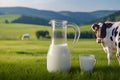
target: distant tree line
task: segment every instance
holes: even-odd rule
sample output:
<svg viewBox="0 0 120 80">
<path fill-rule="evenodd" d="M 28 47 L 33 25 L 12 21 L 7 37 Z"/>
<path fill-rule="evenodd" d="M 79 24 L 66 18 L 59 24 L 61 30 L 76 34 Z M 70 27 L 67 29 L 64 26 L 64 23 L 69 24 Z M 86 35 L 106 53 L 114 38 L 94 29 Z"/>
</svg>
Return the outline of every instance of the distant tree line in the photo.
<svg viewBox="0 0 120 80">
<path fill-rule="evenodd" d="M 36 34 L 37 39 L 44 38 L 51 38 L 50 33 L 49 35 L 49 31 L 45 30 L 39 30 L 41 31 L 37 31 Z M 90 31 L 85 31 L 80 33 L 80 38 L 95 38 L 95 36 L 94 32 Z M 70 33 L 67 33 L 67 38 L 70 39 L 74 39 L 75 35 L 76 34 L 72 32 L 68 32 Z M 61 36 L 61 35 L 60 34 L 60 36 Z"/>
<path fill-rule="evenodd" d="M 80 38 L 95 38 L 95 36 L 94 32 L 90 31 L 85 31 L 80 33 Z M 67 38 L 72 39 L 74 38 L 75 34 L 71 32 L 67 34 Z"/>
<path fill-rule="evenodd" d="M 95 33 L 91 31 L 83 31 L 85 32 L 81 32 L 80 37 L 81 38 L 95 38 Z"/>
</svg>

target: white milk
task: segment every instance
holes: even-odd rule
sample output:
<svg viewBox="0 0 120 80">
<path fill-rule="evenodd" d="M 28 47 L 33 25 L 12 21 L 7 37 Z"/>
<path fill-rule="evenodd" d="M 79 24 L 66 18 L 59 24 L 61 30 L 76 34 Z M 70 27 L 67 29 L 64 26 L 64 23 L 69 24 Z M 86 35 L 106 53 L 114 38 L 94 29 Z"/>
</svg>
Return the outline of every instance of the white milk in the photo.
<svg viewBox="0 0 120 80">
<path fill-rule="evenodd" d="M 64 71 L 66 71 L 70 69 L 70 55 L 67 44 L 61 44 L 59 45 L 50 45 L 50 46 L 47 56 L 47 68 L 49 72 Z"/>
<path fill-rule="evenodd" d="M 92 71 L 94 67 L 95 62 L 96 60 L 94 55 L 81 55 L 79 56 L 80 62 L 80 67 L 82 71 Z"/>
</svg>

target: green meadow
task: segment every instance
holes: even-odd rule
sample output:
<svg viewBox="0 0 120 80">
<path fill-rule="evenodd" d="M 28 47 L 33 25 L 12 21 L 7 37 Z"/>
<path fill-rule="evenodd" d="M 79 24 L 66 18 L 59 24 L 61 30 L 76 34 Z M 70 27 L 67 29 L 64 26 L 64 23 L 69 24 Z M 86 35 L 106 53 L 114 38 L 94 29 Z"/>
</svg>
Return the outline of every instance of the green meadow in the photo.
<svg viewBox="0 0 120 80">
<path fill-rule="evenodd" d="M 74 40 L 70 39 L 68 41 L 69 49 L 71 56 L 71 68 L 69 71 L 65 72 L 55 72 L 49 73 L 47 70 L 46 66 L 46 62 L 47 58 L 46 58 L 50 43 L 51 43 L 51 40 L 49 39 L 42 38 L 38 40 L 35 35 L 35 32 L 39 30 L 47 30 L 51 32 L 51 27 L 47 26 L 34 25 L 22 24 L 0 24 L 0 80 L 120 80 L 120 67 L 115 56 L 115 51 L 113 51 L 112 63 L 109 67 L 107 64 L 107 61 L 106 54 L 103 50 L 101 45 L 96 43 L 95 40 L 96 39 L 80 39 L 74 48 L 72 46 L 72 41 Z M 96 58 L 96 63 L 92 72 L 82 72 L 80 68 L 79 59 L 79 55 L 82 54 L 94 54 Z M 25 33 L 29 33 L 31 36 L 29 40 L 28 39 L 24 40 L 22 40 L 21 41 L 20 36 Z M 85 25 L 87 26 L 82 26 L 80 27 L 81 31 L 91 30 L 90 25 Z"/>
<path fill-rule="evenodd" d="M 8 20 L 9 24 L 10 23 L 15 20 L 21 17 L 21 15 L 17 14 L 2 14 L 4 15 L 0 15 L 0 23 L 5 23 L 5 20 Z"/>
<path fill-rule="evenodd" d="M 35 36 L 36 32 L 36 31 L 43 30 L 48 30 L 50 33 L 51 28 L 47 26 L 41 26 L 35 25 L 21 24 L 0 24 L 0 29 L 1 27 L 0 32 L 0 39 L 14 40 L 20 40 L 21 36 L 26 33 L 29 33 L 31 37 L 31 39 L 35 39 L 34 40 L 36 39 L 36 34 Z"/>
</svg>

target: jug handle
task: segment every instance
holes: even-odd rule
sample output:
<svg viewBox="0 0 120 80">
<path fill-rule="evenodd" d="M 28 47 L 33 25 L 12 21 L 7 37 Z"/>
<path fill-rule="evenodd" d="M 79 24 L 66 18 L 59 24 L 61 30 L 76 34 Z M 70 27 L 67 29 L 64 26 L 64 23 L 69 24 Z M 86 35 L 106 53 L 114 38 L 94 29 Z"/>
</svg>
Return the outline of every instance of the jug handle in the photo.
<svg viewBox="0 0 120 80">
<path fill-rule="evenodd" d="M 78 27 L 79 26 L 73 23 L 72 24 L 68 24 L 68 26 L 73 27 L 73 28 L 75 31 L 75 36 L 73 42 L 73 48 L 75 45 L 78 41 L 80 37 L 80 28 Z"/>
</svg>

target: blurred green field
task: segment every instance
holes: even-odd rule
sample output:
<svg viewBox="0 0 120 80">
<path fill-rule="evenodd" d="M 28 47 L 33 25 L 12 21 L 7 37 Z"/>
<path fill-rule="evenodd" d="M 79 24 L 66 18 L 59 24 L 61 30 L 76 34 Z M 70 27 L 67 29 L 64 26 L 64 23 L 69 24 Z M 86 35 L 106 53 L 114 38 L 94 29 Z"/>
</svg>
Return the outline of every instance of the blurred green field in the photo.
<svg viewBox="0 0 120 80">
<path fill-rule="evenodd" d="M 7 40 L 5 39 L 10 40 L 20 40 L 20 39 L 22 35 L 22 34 L 29 33 L 30 35 L 30 39 L 32 40 L 36 40 L 37 39 L 36 36 L 36 32 L 40 30 L 45 30 L 49 31 L 49 32 L 51 36 L 51 32 L 52 28 L 49 26 L 36 25 L 22 24 L 16 24 L 18 23 L 14 24 L 10 23 L 8 24 L 0 23 L 0 40 Z M 80 30 L 81 32 L 86 31 L 91 31 L 90 25 L 82 25 L 81 27 L 80 25 Z M 74 32 L 74 29 L 72 28 L 68 28 L 68 32 Z"/>
<path fill-rule="evenodd" d="M 36 39 L 36 31 L 41 30 L 46 30 L 50 31 L 52 29 L 49 27 L 45 26 L 35 25 L 21 24 L 0 24 L 0 39 L 7 40 L 5 39 L 10 40 L 20 40 L 21 36 L 26 33 L 29 33 L 31 38 L 32 39 Z"/>
<path fill-rule="evenodd" d="M 92 25 L 81 25 L 80 28 L 81 32 L 88 31 L 92 31 L 91 26 Z"/>
<path fill-rule="evenodd" d="M 115 50 L 113 53 L 112 63 L 109 67 L 107 64 L 107 60 L 106 55 L 101 46 L 101 45 L 96 43 L 95 40 L 96 39 L 80 39 L 74 48 L 72 48 L 72 39 L 68 40 L 68 43 L 71 56 L 71 69 L 67 72 L 59 72 L 49 73 L 46 68 L 46 58 L 50 43 L 51 43 L 51 40 L 49 39 L 41 39 L 37 40 L 35 34 L 36 31 L 39 30 L 47 30 L 51 32 L 51 27 L 37 25 L 19 24 L 0 24 L 0 80 L 120 80 L 120 67 L 115 56 Z M 93 71 L 91 72 L 83 72 L 80 70 L 79 57 L 80 54 L 94 54 L 96 57 L 97 62 L 96 63 Z M 31 36 L 30 40 L 20 40 L 20 38 L 19 37 L 24 33 L 30 33 Z M 91 30 L 90 25 L 80 26 L 81 31 Z"/>
<path fill-rule="evenodd" d="M 0 80 L 109 80 L 120 80 L 120 69 L 117 61 L 115 57 L 115 54 L 113 54 L 113 58 L 111 66 L 108 66 L 107 64 L 107 60 L 106 55 L 103 51 L 101 45 L 98 45 L 95 41 L 94 39 L 80 39 L 77 45 L 73 48 L 72 47 L 71 42 L 72 44 L 72 40 L 68 40 L 69 48 L 71 56 L 71 67 L 70 71 L 66 72 L 59 72 L 49 73 L 46 68 L 46 58 L 48 50 L 50 44 L 50 40 L 23 40 L 25 41 L 17 40 L 1 40 L 0 43 Z M 80 54 L 94 54 L 96 57 L 97 62 L 96 62 L 94 70 L 91 72 L 83 72 L 80 70 L 79 57 Z"/>
</svg>

